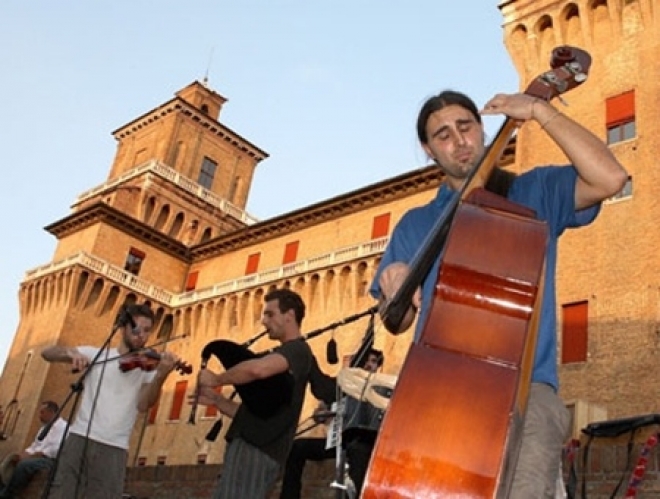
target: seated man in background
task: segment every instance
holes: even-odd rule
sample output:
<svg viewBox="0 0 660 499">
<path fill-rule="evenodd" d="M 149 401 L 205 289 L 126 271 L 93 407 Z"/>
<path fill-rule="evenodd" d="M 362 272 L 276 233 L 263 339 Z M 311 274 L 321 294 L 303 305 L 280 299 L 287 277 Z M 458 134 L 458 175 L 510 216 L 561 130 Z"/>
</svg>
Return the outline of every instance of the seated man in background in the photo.
<svg viewBox="0 0 660 499">
<path fill-rule="evenodd" d="M 282 484 L 280 499 L 297 499 L 301 498 L 302 476 L 306 461 L 322 461 L 336 458 L 336 449 L 327 445 L 327 438 L 317 437 L 319 438 L 295 438 L 286 462 Z M 329 410 L 336 398 L 337 383 L 336 379 L 326 375 L 318 369 L 318 365 L 315 361 L 310 374 L 310 383 L 313 395 L 320 399 L 320 404 L 315 410 L 312 417 L 316 425 L 321 424 L 330 425 L 334 415 Z M 363 360 L 358 367 L 370 372 L 376 372 L 383 362 L 382 352 L 373 348 L 368 350 Z M 353 466 L 357 470 L 365 470 L 368 463 L 368 456 L 366 464 Z"/>
<path fill-rule="evenodd" d="M 39 418 L 42 424 L 32 444 L 20 454 L 12 454 L 6 457 L 0 466 L 2 480 L 4 485 L 0 491 L 0 499 L 8 499 L 13 498 L 28 485 L 30 481 L 37 472 L 43 469 L 51 469 L 54 463 L 67 426 L 66 421 L 59 417 L 54 421 L 47 434 L 40 442 L 38 438 L 45 426 L 53 421 L 59 409 L 58 405 L 52 401 L 46 401 L 41 404 L 39 412 Z"/>
</svg>

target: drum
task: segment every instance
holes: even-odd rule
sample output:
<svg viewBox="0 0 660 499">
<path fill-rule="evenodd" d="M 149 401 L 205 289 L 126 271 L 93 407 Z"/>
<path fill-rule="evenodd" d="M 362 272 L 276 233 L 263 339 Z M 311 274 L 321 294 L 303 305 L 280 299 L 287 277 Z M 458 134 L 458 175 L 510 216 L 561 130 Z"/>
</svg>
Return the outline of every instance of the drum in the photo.
<svg viewBox="0 0 660 499">
<path fill-rule="evenodd" d="M 342 433 L 342 442 L 344 446 L 354 440 L 358 439 L 369 442 L 374 442 L 396 382 L 395 376 L 378 373 L 373 373 L 360 368 L 343 368 L 338 375 L 338 384 L 346 395 L 343 404 Z"/>
</svg>

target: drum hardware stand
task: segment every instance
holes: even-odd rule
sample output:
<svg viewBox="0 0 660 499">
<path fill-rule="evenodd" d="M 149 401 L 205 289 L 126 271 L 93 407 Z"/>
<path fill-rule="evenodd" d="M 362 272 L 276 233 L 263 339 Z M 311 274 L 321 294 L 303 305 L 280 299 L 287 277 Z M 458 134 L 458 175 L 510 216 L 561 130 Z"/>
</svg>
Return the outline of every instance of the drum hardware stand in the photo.
<svg viewBox="0 0 660 499">
<path fill-rule="evenodd" d="M 340 463 L 337 468 L 337 474 L 335 480 L 331 481 L 330 487 L 336 489 L 336 499 L 356 499 L 357 497 L 355 486 L 350 478 L 344 476 L 346 466 L 344 452 L 341 451 Z"/>
<path fill-rule="evenodd" d="M 335 478 L 329 487 L 336 489 L 336 499 L 357 499 L 360 491 L 357 491 L 354 483 L 348 474 L 348 466 L 350 466 L 346 461 L 346 452 L 343 448 L 342 435 L 344 430 L 345 394 L 338 385 L 337 390 L 337 407 L 335 421 L 337 424 L 337 439 L 336 450 L 337 450 Z M 374 319 L 379 307 L 375 306 L 362 313 L 348 318 L 344 320 L 353 320 L 359 316 L 370 314 L 370 319 L 364 336 L 356 352 L 354 353 L 350 363 L 350 367 L 355 367 L 361 363 L 368 350 L 373 347 L 374 337 Z"/>
<path fill-rule="evenodd" d="M 345 452 L 341 447 L 341 443 L 339 443 L 337 447 L 337 462 L 335 475 L 335 479 L 330 483 L 330 487 L 336 490 L 336 499 L 357 499 L 357 493 L 354 485 L 351 479 L 347 474 L 347 466 Z"/>
</svg>

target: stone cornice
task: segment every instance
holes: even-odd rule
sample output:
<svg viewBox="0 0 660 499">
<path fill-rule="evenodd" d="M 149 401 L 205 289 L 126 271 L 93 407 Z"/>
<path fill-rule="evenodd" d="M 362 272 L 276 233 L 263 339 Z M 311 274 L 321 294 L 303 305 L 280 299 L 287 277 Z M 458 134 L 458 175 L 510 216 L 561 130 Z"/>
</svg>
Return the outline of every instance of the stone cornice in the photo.
<svg viewBox="0 0 660 499">
<path fill-rule="evenodd" d="M 61 238 L 94 223 L 105 222 L 161 249 L 189 263 L 210 258 L 269 240 L 276 237 L 298 231 L 306 227 L 343 217 L 355 212 L 376 206 L 432 189 L 437 188 L 441 183 L 442 175 L 436 166 L 427 166 L 291 212 L 255 224 L 226 234 L 188 249 L 185 245 L 166 235 L 102 202 L 96 203 L 82 210 L 49 225 L 45 229 L 57 237 Z M 512 155 L 515 150 L 515 142 L 511 142 L 507 148 L 507 154 Z"/>
<path fill-rule="evenodd" d="M 189 118 L 238 149 L 244 152 L 259 162 L 268 157 L 269 154 L 250 142 L 246 139 L 227 127 L 203 113 L 198 109 L 179 97 L 176 97 L 157 107 L 133 120 L 112 132 L 116 140 L 121 140 L 142 129 L 150 125 L 154 122 L 172 113 L 179 113 Z"/>
<path fill-rule="evenodd" d="M 548 15 L 551 10 L 558 8 L 564 3 L 569 4 L 564 0 L 546 0 L 542 1 L 534 0 L 528 0 L 522 1 L 514 0 L 516 1 L 502 2 L 497 6 L 503 15 L 503 25 L 507 26 L 515 23 L 526 24 L 528 29 L 531 30 L 534 24 L 541 16 Z M 584 0 L 576 0 L 572 3 L 579 5 Z M 532 16 L 532 23 L 530 23 L 524 21 Z"/>
<path fill-rule="evenodd" d="M 191 259 L 189 250 L 185 245 L 142 222 L 133 218 L 118 210 L 102 202 L 98 202 L 53 223 L 44 228 L 59 239 L 64 237 L 91 225 L 99 223 L 105 223 L 114 227 L 149 244 L 153 245 L 173 256 L 191 264 Z"/>
<path fill-rule="evenodd" d="M 297 231 L 309 226 L 345 216 L 352 213 L 437 187 L 440 183 L 441 175 L 437 167 L 428 166 L 330 199 L 247 227 L 191 248 L 193 260 L 205 259 L 268 240 L 278 236 Z"/>
<path fill-rule="evenodd" d="M 189 249 L 185 245 L 145 224 L 100 201 L 47 226 L 44 228 L 59 239 L 95 223 L 107 223 L 127 233 L 159 248 L 174 256 L 190 263 L 196 260 L 209 258 L 268 240 L 278 236 L 297 231 L 309 226 L 345 216 L 351 213 L 437 187 L 440 182 L 441 176 L 437 167 L 429 166 L 389 179 L 271 219 L 266 220 L 224 235 Z"/>
</svg>

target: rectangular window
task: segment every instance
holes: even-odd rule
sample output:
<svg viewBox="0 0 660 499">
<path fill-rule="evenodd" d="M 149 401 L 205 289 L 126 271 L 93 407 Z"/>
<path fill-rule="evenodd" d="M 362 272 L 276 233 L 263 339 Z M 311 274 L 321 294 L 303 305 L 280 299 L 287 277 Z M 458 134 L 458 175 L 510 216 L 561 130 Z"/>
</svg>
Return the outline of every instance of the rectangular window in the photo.
<svg viewBox="0 0 660 499">
<path fill-rule="evenodd" d="M 608 201 L 613 201 L 632 197 L 633 191 L 632 177 L 630 175 L 623 188 L 618 193 L 611 197 Z"/>
<path fill-rule="evenodd" d="M 147 255 L 144 252 L 135 248 L 131 247 L 125 261 L 124 270 L 138 276 L 142 263 Z"/>
<path fill-rule="evenodd" d="M 214 417 L 217 415 L 218 411 L 216 407 L 217 406 L 209 405 L 205 407 L 204 417 Z"/>
<path fill-rule="evenodd" d="M 217 163 L 206 156 L 203 161 L 200 173 L 198 180 L 198 183 L 207 189 L 211 190 L 213 182 L 217 167 Z"/>
<path fill-rule="evenodd" d="M 562 327 L 561 364 L 581 362 L 587 361 L 588 345 L 588 301 L 584 301 L 562 305 Z"/>
<path fill-rule="evenodd" d="M 142 148 L 135 152 L 133 166 L 137 166 L 141 165 L 147 161 L 148 159 L 147 149 L 146 148 Z"/>
<path fill-rule="evenodd" d="M 181 411 L 184 401 L 187 388 L 187 381 L 180 381 L 176 383 L 174 392 L 172 405 L 171 410 L 169 416 L 169 421 L 176 421 L 180 419 Z"/>
<path fill-rule="evenodd" d="M 372 232 L 371 239 L 376 239 L 387 236 L 389 232 L 390 219 L 391 213 L 386 213 L 374 217 L 372 225 Z"/>
<path fill-rule="evenodd" d="M 216 406 L 212 405 L 207 405 L 204 413 L 204 417 L 214 417 L 218 414 L 218 410 Z M 218 394 L 222 394 L 222 386 L 218 386 L 215 390 Z"/>
<path fill-rule="evenodd" d="M 635 96 L 634 89 L 616 96 L 606 99 L 606 118 L 607 138 L 608 144 L 611 144 L 634 138 L 636 134 L 635 109 Z"/>
<path fill-rule="evenodd" d="M 196 286 L 199 274 L 199 271 L 189 272 L 186 282 L 185 291 L 187 292 L 196 289 Z"/>
<path fill-rule="evenodd" d="M 286 244 L 282 264 L 286 264 L 295 262 L 297 258 L 297 254 L 299 246 L 299 241 L 294 241 Z"/>
<path fill-rule="evenodd" d="M 255 274 L 258 270 L 260 258 L 260 253 L 255 253 L 248 256 L 245 272 L 245 275 Z"/>
</svg>

